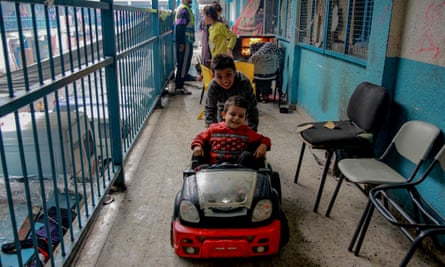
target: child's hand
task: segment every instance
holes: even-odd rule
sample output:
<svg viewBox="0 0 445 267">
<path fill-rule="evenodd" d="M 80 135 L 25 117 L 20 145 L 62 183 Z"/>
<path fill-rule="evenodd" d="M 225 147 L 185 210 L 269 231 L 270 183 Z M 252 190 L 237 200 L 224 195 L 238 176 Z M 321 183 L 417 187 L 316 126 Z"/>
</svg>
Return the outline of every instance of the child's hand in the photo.
<svg viewBox="0 0 445 267">
<path fill-rule="evenodd" d="M 260 144 L 256 150 L 254 154 L 255 157 L 258 158 L 262 158 L 266 156 L 267 146 L 264 144 Z"/>
<path fill-rule="evenodd" d="M 195 146 L 193 149 L 193 156 L 204 156 L 204 151 L 201 146 Z"/>
</svg>

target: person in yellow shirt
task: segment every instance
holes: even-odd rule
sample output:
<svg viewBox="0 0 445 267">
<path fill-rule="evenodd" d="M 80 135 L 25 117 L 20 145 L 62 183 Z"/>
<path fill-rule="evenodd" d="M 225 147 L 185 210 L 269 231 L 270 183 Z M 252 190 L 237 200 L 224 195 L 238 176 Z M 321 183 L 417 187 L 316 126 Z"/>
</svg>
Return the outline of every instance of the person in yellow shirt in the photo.
<svg viewBox="0 0 445 267">
<path fill-rule="evenodd" d="M 204 8 L 203 12 L 204 18 L 206 24 L 210 25 L 209 30 L 208 42 L 212 58 L 219 54 L 226 54 L 233 57 L 232 49 L 234 48 L 236 41 L 236 36 L 227 26 L 227 25 L 220 21 L 218 13 L 214 5 L 209 5 Z"/>
<path fill-rule="evenodd" d="M 211 56 L 208 42 L 209 30 L 210 25 L 207 24 L 204 19 L 204 15 L 202 12 L 202 17 L 199 28 L 200 28 L 202 34 L 201 37 L 202 50 L 201 53 L 201 63 L 210 68 L 211 60 Z M 224 23 L 224 24 L 228 25 L 227 21 L 222 17 L 222 12 L 223 10 L 221 5 L 216 1 L 215 1 L 211 4 L 214 6 L 216 11 L 218 15 L 218 19 L 219 21 Z"/>
</svg>

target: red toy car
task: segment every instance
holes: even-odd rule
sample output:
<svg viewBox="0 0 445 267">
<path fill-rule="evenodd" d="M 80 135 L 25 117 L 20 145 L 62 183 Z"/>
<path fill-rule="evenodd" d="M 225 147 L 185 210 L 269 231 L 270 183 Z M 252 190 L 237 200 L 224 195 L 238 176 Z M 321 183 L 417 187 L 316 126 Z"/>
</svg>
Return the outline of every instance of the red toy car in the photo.
<svg viewBox="0 0 445 267">
<path fill-rule="evenodd" d="M 276 254 L 289 241 L 289 230 L 287 220 L 281 209 L 281 191 L 278 173 L 266 168 L 257 170 L 248 169 L 239 165 L 228 164 L 224 163 L 197 171 L 185 171 L 182 189 L 176 196 L 171 225 L 171 244 L 178 256 L 190 258 L 214 258 L 262 256 Z"/>
</svg>

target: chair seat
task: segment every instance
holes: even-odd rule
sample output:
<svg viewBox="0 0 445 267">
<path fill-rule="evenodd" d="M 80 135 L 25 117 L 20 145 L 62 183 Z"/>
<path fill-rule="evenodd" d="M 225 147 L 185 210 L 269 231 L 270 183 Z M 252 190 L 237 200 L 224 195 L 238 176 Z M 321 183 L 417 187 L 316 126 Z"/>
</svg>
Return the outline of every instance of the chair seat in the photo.
<svg viewBox="0 0 445 267">
<path fill-rule="evenodd" d="M 274 80 L 278 77 L 277 76 L 274 72 L 273 74 L 255 74 L 254 79 L 255 80 L 264 80 L 268 81 L 270 80 Z"/>
<path fill-rule="evenodd" d="M 342 148 L 355 147 L 364 145 L 364 141 L 368 142 L 368 139 L 362 137 L 359 135 L 365 133 L 365 131 L 354 124 L 350 121 L 335 121 L 335 128 L 331 129 L 325 127 L 326 120 L 323 122 L 317 122 L 300 124 L 298 128 L 313 126 L 300 132 L 300 136 L 308 143 L 315 148 L 323 148 L 328 147 L 334 149 L 338 148 Z"/>
<path fill-rule="evenodd" d="M 382 184 L 403 183 L 407 181 L 405 178 L 396 171 L 384 163 L 380 161 L 373 158 L 358 158 L 354 159 L 344 159 L 338 162 L 338 167 L 341 172 L 347 177 L 349 181 L 360 184 Z"/>
</svg>

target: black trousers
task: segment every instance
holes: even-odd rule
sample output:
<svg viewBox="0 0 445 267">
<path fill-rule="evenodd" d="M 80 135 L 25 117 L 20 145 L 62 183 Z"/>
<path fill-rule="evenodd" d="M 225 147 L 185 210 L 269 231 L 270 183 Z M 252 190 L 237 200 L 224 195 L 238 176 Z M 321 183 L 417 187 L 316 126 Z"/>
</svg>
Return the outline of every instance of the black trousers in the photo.
<svg viewBox="0 0 445 267">
<path fill-rule="evenodd" d="M 178 50 L 180 45 L 176 44 L 176 60 L 177 58 L 176 64 L 175 83 L 177 89 L 182 88 L 184 87 L 184 83 L 190 69 L 192 57 L 193 55 L 193 44 L 187 43 L 185 44 L 185 48 L 182 52 Z"/>
</svg>

